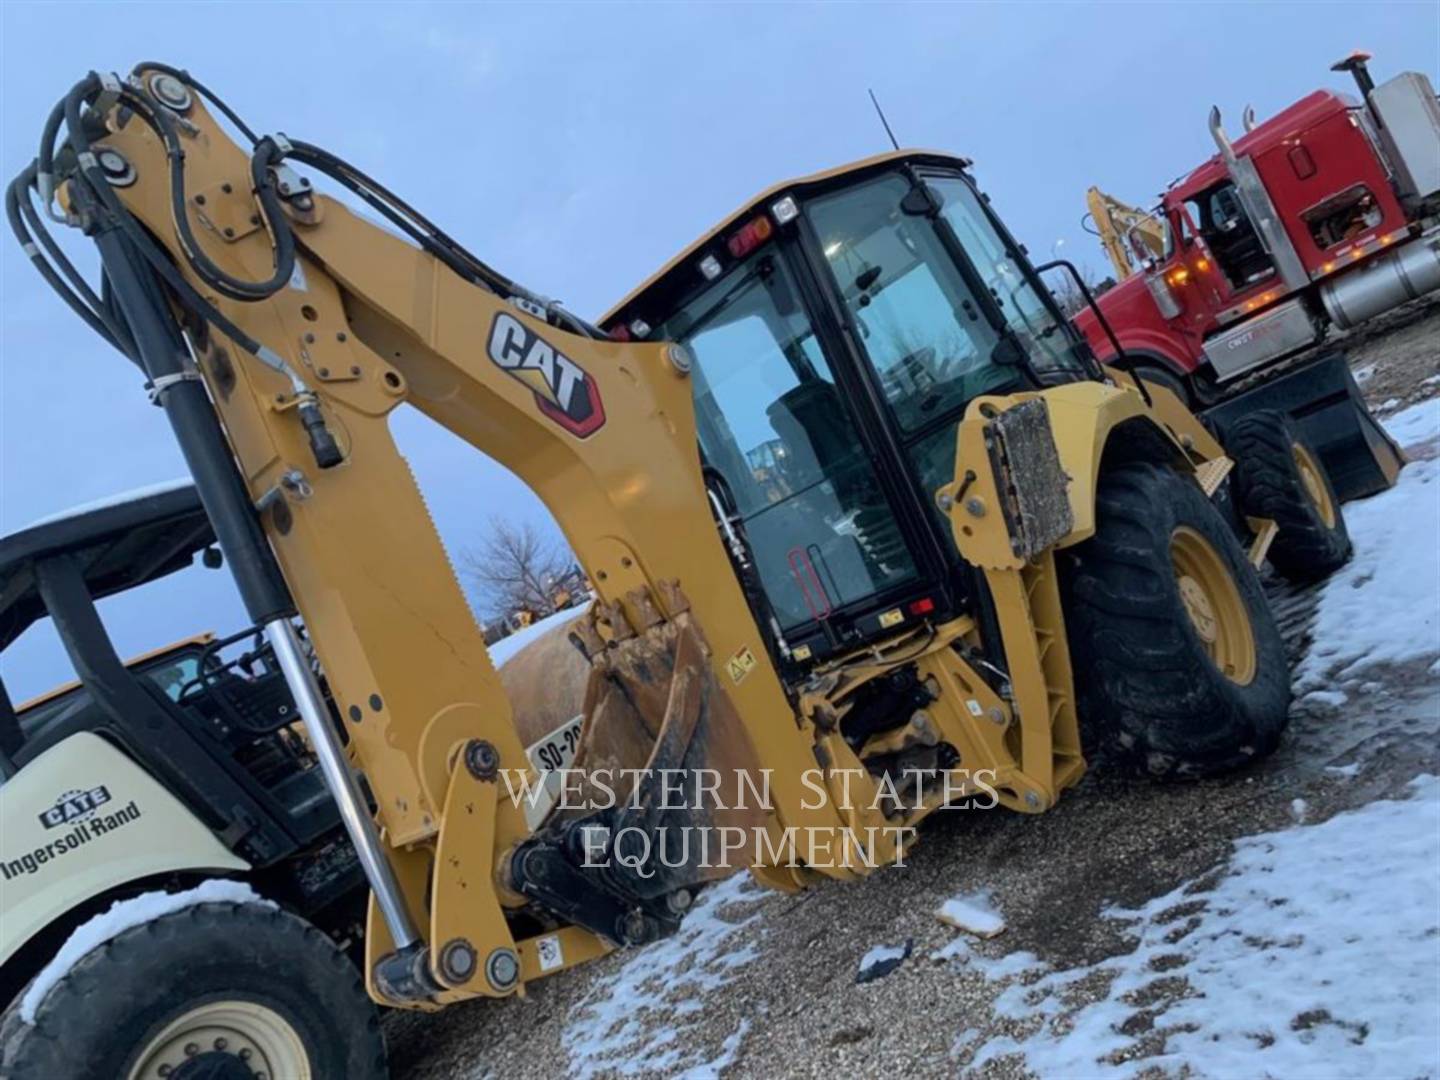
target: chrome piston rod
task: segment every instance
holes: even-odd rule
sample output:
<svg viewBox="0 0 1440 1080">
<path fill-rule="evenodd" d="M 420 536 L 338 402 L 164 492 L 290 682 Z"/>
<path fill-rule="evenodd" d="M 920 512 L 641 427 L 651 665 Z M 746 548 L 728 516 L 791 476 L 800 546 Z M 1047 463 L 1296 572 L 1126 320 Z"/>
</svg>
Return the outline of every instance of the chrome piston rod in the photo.
<svg viewBox="0 0 1440 1080">
<path fill-rule="evenodd" d="M 322 694 L 295 629 L 287 618 L 268 621 L 263 628 L 294 698 L 330 790 L 397 950 L 416 944 L 421 938 L 410 916 L 394 872 L 383 851 L 379 833 L 333 725 Z"/>
</svg>

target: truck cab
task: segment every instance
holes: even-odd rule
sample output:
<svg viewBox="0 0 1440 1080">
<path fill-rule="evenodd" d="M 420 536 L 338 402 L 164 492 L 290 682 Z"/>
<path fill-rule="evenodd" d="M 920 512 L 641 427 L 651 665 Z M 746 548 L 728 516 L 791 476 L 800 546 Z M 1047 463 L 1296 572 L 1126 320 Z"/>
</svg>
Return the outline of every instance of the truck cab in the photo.
<svg viewBox="0 0 1440 1080">
<path fill-rule="evenodd" d="M 1193 402 L 1208 404 L 1224 396 L 1231 381 L 1318 342 L 1332 324 L 1344 328 L 1440 285 L 1440 259 L 1435 250 L 1436 181 L 1411 163 L 1440 153 L 1440 113 L 1427 79 L 1409 72 L 1374 88 L 1359 57 L 1336 66 L 1356 72 L 1364 100 L 1327 90 L 1315 91 L 1266 121 L 1231 142 L 1215 109 L 1209 125 L 1218 153 L 1170 187 L 1152 213 L 1166 236 L 1161 257 L 1135 246 L 1143 270 L 1106 292 L 1098 301 L 1127 359 L 1186 391 Z M 1095 313 L 1084 309 L 1074 319 L 1104 361 L 1116 360 L 1116 350 Z"/>
</svg>

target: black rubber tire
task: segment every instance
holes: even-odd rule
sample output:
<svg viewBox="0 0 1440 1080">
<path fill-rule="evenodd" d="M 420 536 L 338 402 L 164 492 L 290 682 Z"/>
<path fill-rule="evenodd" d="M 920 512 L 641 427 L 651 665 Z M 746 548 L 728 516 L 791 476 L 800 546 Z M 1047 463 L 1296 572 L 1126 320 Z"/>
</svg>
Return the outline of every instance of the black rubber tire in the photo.
<svg viewBox="0 0 1440 1080">
<path fill-rule="evenodd" d="M 355 967 L 326 935 L 295 915 L 256 903 L 203 903 L 169 914 L 128 930 L 88 953 L 45 995 L 30 1026 L 19 1018 L 19 998 L 0 1023 L 0 1077 L 10 1080 L 112 1080 L 126 1076 L 147 1044 L 171 1021 L 205 1002 L 239 1000 L 261 1004 L 281 1015 L 301 1038 L 314 1077 L 383 1080 L 388 1074 L 378 1014 Z"/>
<path fill-rule="evenodd" d="M 1186 381 L 1169 370 L 1141 363 L 1135 366 L 1135 374 L 1148 383 L 1162 386 L 1172 391 L 1187 408 L 1193 407 L 1193 394 Z M 1133 384 L 1127 375 L 1120 380 L 1121 385 Z"/>
<path fill-rule="evenodd" d="M 1350 560 L 1352 548 L 1341 506 L 1319 457 L 1287 416 L 1277 411 L 1263 410 L 1242 417 L 1228 430 L 1227 452 L 1235 461 L 1235 497 L 1243 514 L 1274 520 L 1280 528 L 1268 552 L 1269 562 L 1278 573 L 1293 582 L 1306 583 L 1321 580 Z M 1333 510 L 1334 526 L 1327 525 L 1304 484 L 1291 447 L 1298 443 L 1317 465 L 1318 476 Z"/>
<path fill-rule="evenodd" d="M 1239 767 L 1273 752 L 1286 725 L 1291 683 L 1286 651 L 1259 580 L 1233 532 L 1194 481 L 1166 467 L 1136 462 L 1103 473 L 1096 496 L 1096 534 L 1059 557 L 1061 584 L 1080 716 L 1093 752 L 1128 769 L 1162 779 L 1200 777 Z M 1171 537 L 1179 526 L 1187 526 L 1204 538 L 1224 562 L 1248 616 L 1255 649 L 1255 672 L 1247 685 L 1234 682 L 1216 666 L 1185 610 L 1171 556 Z"/>
</svg>

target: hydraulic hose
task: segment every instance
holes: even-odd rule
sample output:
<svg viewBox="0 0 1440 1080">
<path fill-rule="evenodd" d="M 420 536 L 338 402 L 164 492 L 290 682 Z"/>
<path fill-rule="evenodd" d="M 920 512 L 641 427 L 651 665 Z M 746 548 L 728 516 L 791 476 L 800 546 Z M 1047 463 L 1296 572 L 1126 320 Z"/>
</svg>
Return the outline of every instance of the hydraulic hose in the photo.
<svg viewBox="0 0 1440 1080">
<path fill-rule="evenodd" d="M 36 171 L 34 163 L 15 177 L 7 188 L 5 200 L 7 219 L 14 234 L 44 280 L 79 317 L 108 343 L 134 361 L 133 343 L 121 341 L 102 314 L 103 306 L 83 278 L 74 277 L 70 286 L 57 273 L 51 261 L 61 261 L 67 277 L 73 272 L 73 267 L 58 249 L 29 204 L 28 192 L 34 181 Z M 38 239 L 44 251 L 35 243 Z"/>
<path fill-rule="evenodd" d="M 166 152 L 172 221 L 183 258 L 196 276 L 214 291 L 239 302 L 262 302 L 285 288 L 293 276 L 297 254 L 295 233 L 276 189 L 275 171 L 289 158 L 315 169 L 349 189 L 420 247 L 465 280 L 507 298 L 524 301 L 543 310 L 550 321 L 593 339 L 605 336 L 596 327 L 498 273 L 469 252 L 408 204 L 354 166 L 313 144 L 257 135 L 225 102 L 183 70 L 154 63 L 141 65 L 128 84 L 90 72 L 48 114 L 35 164 L 18 176 L 7 192 L 7 216 L 16 235 L 46 281 L 91 328 L 130 359 L 140 361 L 129 329 L 104 277 L 99 297 L 59 249 L 28 201 L 27 189 L 36 188 L 48 216 L 72 225 L 78 221 L 54 210 L 56 146 L 68 145 L 76 158 L 71 180 L 81 183 L 123 232 L 135 250 L 183 306 L 290 381 L 302 423 L 318 466 L 327 469 L 343 460 L 342 450 L 327 428 L 317 399 L 285 360 L 235 325 L 189 283 L 171 258 L 121 201 L 99 163 L 92 141 L 106 130 L 93 105 L 103 96 L 126 107 L 158 136 Z M 273 246 L 274 270 L 266 280 L 248 280 L 232 276 L 212 260 L 194 235 L 187 207 L 183 148 L 175 115 L 154 101 L 137 76 L 143 71 L 173 76 L 213 105 L 254 146 L 250 159 L 251 183 Z"/>
<path fill-rule="evenodd" d="M 150 71 L 171 76 L 197 92 L 226 117 L 235 128 L 255 147 L 261 140 L 248 125 L 216 94 L 185 70 L 157 62 L 143 62 L 135 66 L 135 71 Z"/>
</svg>

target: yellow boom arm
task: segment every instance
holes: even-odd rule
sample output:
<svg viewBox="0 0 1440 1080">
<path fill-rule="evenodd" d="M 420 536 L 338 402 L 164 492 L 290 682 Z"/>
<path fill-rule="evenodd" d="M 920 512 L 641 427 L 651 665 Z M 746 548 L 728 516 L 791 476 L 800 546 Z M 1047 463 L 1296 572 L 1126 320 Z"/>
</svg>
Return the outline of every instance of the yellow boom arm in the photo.
<svg viewBox="0 0 1440 1080">
<path fill-rule="evenodd" d="M 1163 227 L 1153 216 L 1120 201 L 1092 186 L 1088 189 L 1086 199 L 1090 217 L 1093 221 L 1095 231 L 1117 275 L 1117 281 L 1123 281 L 1138 271 L 1136 245 L 1156 259 L 1162 258 L 1165 244 Z"/>
</svg>

